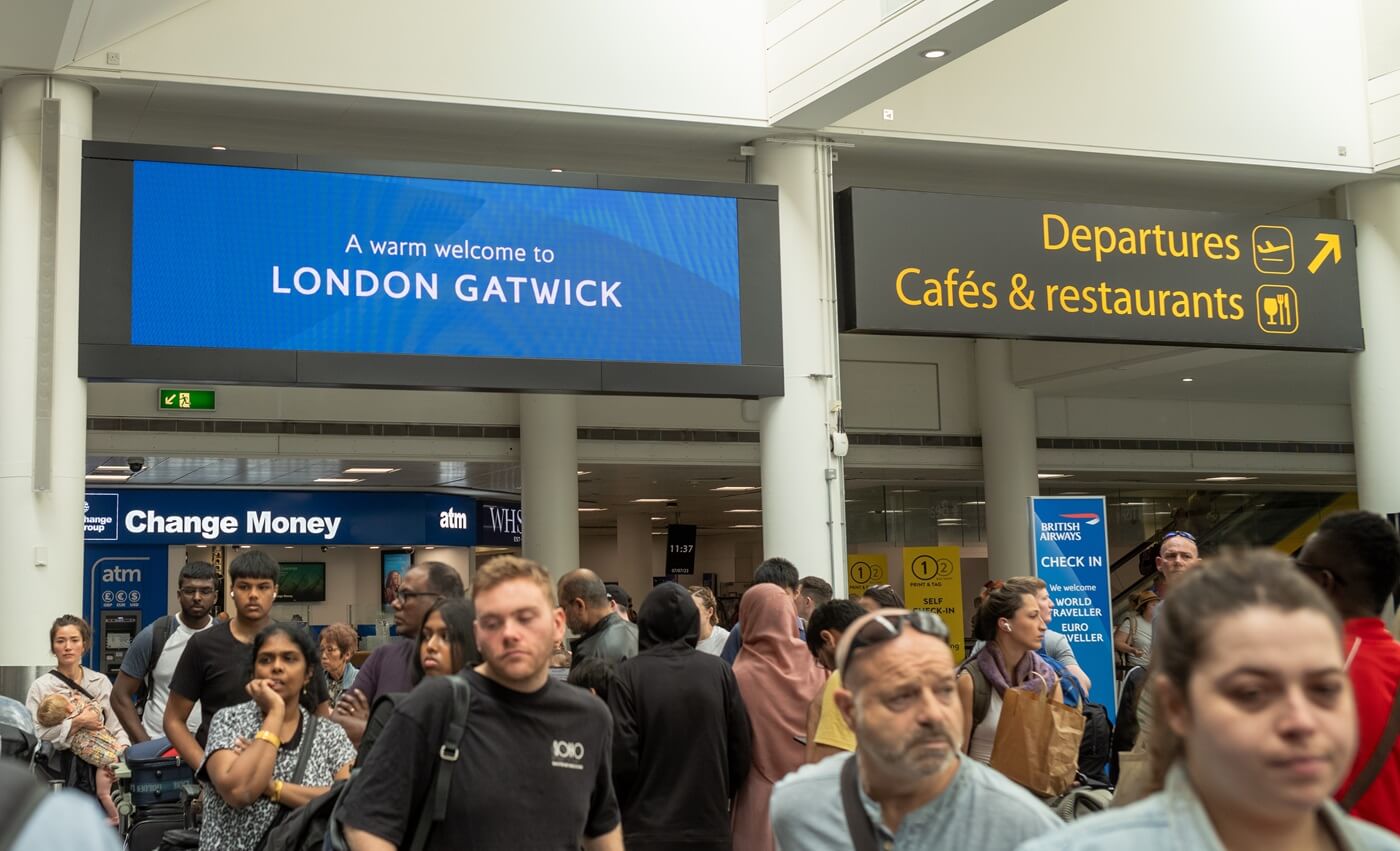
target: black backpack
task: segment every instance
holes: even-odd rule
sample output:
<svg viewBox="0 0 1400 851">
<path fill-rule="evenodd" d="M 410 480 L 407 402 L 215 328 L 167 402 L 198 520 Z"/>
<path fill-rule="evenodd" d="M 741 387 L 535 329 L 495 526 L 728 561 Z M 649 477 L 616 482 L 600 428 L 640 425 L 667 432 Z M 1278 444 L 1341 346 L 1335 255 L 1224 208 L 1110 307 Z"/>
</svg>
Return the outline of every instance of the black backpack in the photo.
<svg viewBox="0 0 1400 851">
<path fill-rule="evenodd" d="M 1108 769 L 1113 756 L 1113 727 L 1108 718 L 1106 708 L 1102 705 L 1085 701 L 1081 708 L 1084 715 L 1085 726 L 1079 752 L 1079 772 L 1102 781 L 1107 779 Z"/>
<path fill-rule="evenodd" d="M 267 835 L 262 851 L 348 851 L 349 846 L 344 837 L 340 804 L 344 800 L 346 791 L 355 779 L 353 775 L 350 779 L 336 781 L 326 793 L 292 812 Z M 454 675 L 448 678 L 452 688 L 451 706 L 439 753 L 438 769 L 427 790 L 425 809 L 413 832 L 411 844 L 401 847 L 421 851 L 433 826 L 445 819 L 453 765 L 458 760 L 460 743 L 465 733 L 469 713 L 470 687 L 464 676 Z"/>
<path fill-rule="evenodd" d="M 173 615 L 163 615 L 152 623 L 152 648 L 146 671 L 143 680 L 143 690 L 136 702 L 136 710 L 139 717 L 143 717 L 146 705 L 152 693 L 154 683 L 153 676 L 164 647 L 172 632 Z"/>
</svg>

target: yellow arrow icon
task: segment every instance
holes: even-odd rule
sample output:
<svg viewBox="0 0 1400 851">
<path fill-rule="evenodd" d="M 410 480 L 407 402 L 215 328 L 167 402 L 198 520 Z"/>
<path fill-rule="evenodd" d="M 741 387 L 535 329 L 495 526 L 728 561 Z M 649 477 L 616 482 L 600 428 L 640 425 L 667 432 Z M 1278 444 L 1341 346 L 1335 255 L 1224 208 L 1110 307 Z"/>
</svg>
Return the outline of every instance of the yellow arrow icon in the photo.
<svg viewBox="0 0 1400 851">
<path fill-rule="evenodd" d="M 165 398 L 164 401 L 165 404 L 170 405 L 174 404 L 176 398 L 175 394 Z"/>
<path fill-rule="evenodd" d="M 1333 264 L 1339 263 L 1341 258 L 1340 234 L 1322 233 L 1315 237 L 1316 241 L 1322 243 L 1322 247 L 1317 254 L 1309 264 L 1308 271 L 1315 274 L 1330 254 Z"/>
</svg>

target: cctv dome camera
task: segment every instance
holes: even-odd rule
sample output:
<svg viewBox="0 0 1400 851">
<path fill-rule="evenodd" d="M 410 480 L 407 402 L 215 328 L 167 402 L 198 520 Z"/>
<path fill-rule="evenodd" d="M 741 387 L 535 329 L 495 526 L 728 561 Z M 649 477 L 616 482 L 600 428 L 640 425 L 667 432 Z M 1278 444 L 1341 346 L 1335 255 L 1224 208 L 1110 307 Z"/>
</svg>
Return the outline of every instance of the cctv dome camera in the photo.
<svg viewBox="0 0 1400 851">
<path fill-rule="evenodd" d="M 145 459 L 141 457 L 129 457 L 127 460 L 128 466 L 132 473 L 137 473 L 144 469 L 145 463 Z"/>
</svg>

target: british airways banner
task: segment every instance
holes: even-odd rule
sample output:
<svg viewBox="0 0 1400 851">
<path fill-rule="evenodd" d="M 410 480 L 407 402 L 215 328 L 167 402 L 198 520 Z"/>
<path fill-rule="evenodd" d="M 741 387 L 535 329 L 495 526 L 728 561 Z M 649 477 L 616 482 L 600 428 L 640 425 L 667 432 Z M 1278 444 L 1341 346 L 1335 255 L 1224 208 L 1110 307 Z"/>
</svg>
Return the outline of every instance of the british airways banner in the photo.
<svg viewBox="0 0 1400 851">
<path fill-rule="evenodd" d="M 1036 576 L 1046 582 L 1053 609 L 1050 628 L 1066 636 L 1080 665 L 1092 681 L 1090 700 L 1106 707 L 1111 721 L 1116 717 L 1112 609 L 1104 497 L 1030 497 L 1031 540 Z"/>
</svg>

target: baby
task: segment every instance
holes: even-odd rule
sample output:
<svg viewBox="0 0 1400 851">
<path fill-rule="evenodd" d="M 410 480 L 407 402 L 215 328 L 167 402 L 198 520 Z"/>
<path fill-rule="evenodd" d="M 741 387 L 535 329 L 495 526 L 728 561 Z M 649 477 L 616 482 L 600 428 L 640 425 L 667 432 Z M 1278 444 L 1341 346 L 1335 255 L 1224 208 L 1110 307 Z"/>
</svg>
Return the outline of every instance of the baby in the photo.
<svg viewBox="0 0 1400 851">
<path fill-rule="evenodd" d="M 110 819 L 116 820 L 119 816 L 111 795 L 112 777 L 105 769 L 119 761 L 122 750 L 120 743 L 112 733 L 103 726 L 96 729 L 73 729 L 67 742 L 68 747 L 77 757 L 99 769 L 96 773 L 97 796 Z M 48 728 L 60 725 L 67 719 L 75 718 L 90 707 L 102 718 L 101 707 L 88 701 L 76 698 L 71 700 L 63 695 L 57 693 L 45 698 L 39 705 L 35 720 Z"/>
</svg>

